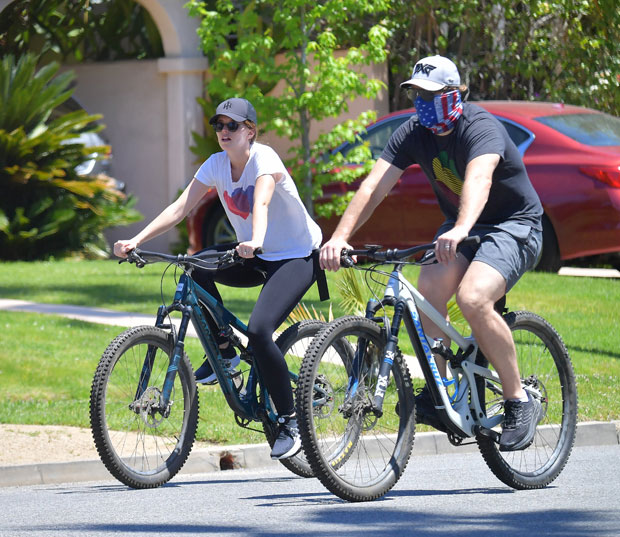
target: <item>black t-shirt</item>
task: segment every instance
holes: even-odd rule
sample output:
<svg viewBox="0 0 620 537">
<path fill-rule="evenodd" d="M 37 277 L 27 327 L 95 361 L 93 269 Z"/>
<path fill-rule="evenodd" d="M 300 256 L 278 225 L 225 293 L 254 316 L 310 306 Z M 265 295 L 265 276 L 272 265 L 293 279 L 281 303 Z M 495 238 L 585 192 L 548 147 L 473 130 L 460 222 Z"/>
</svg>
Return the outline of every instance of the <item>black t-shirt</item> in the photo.
<svg viewBox="0 0 620 537">
<path fill-rule="evenodd" d="M 461 192 L 467 164 L 476 157 L 485 154 L 498 154 L 501 160 L 494 172 L 488 200 L 478 220 L 478 224 L 497 226 L 509 221 L 528 225 L 538 230 L 542 229 L 541 224 L 542 207 L 538 196 L 529 179 L 519 151 L 500 122 L 489 112 L 474 104 L 464 103 L 463 114 L 450 134 L 443 136 L 434 135 L 431 131 L 419 123 L 416 115 L 400 126 L 392 135 L 380 157 L 402 170 L 417 162 L 429 179 L 438 199 L 439 205 L 448 222 L 455 222 L 457 218 Z"/>
</svg>

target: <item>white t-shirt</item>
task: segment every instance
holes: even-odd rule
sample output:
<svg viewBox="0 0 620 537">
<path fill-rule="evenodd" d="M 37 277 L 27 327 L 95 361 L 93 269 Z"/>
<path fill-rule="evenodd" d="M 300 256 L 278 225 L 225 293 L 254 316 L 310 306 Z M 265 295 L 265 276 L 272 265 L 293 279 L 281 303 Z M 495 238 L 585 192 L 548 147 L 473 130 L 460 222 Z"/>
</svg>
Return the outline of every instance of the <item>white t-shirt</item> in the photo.
<svg viewBox="0 0 620 537">
<path fill-rule="evenodd" d="M 212 154 L 201 166 L 195 174 L 196 179 L 208 186 L 216 188 L 221 202 L 240 242 L 252 240 L 252 212 L 254 200 L 254 190 L 257 178 L 263 175 L 272 175 L 277 179 L 274 193 L 268 208 L 268 223 L 261 258 L 270 261 L 305 257 L 321 245 L 322 235 L 320 228 L 310 217 L 301 200 L 294 182 L 280 158 L 271 147 L 256 142 L 251 146 L 249 159 L 239 180 L 232 182 L 230 159 L 225 151 Z"/>
</svg>

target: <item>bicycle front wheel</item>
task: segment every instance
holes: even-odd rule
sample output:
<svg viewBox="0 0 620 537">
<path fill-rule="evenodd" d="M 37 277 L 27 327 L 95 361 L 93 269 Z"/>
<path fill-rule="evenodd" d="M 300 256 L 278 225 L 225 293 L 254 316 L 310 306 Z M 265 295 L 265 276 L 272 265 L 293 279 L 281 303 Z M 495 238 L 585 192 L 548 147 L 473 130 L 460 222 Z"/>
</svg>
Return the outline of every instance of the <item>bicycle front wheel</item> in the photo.
<svg viewBox="0 0 620 537">
<path fill-rule="evenodd" d="M 414 400 L 410 376 L 399 350 L 395 355 L 390 380 L 386 387 L 382 415 L 373 412 L 372 403 L 378 381 L 379 366 L 383 357 L 386 339 L 383 330 L 376 322 L 360 317 L 351 316 L 338 319 L 326 326 L 314 339 L 302 363 L 297 391 L 298 415 L 303 448 L 314 473 L 328 490 L 347 501 L 365 501 L 375 499 L 387 493 L 399 479 L 409 460 L 415 434 Z"/>
<path fill-rule="evenodd" d="M 568 352 L 560 336 L 550 324 L 541 317 L 526 311 L 508 313 L 504 318 L 511 330 L 517 353 L 518 366 L 526 389 L 541 401 L 544 416 L 537 427 L 533 443 L 528 449 L 510 452 L 500 452 L 498 444 L 489 437 L 479 436 L 477 440 L 482 456 L 491 470 L 502 482 L 516 489 L 535 489 L 545 487 L 559 475 L 568 460 L 575 439 L 577 418 L 577 391 L 574 373 Z M 496 394 L 489 391 L 492 386 L 487 386 L 487 413 L 493 408 L 493 412 L 501 412 L 503 404 Z"/>
<path fill-rule="evenodd" d="M 188 458 L 196 433 L 198 414 L 198 401 L 195 381 L 188 357 L 184 353 L 181 359 L 168 406 L 162 409 L 161 403 L 163 384 L 173 351 L 173 340 L 169 333 L 153 326 L 140 326 L 125 331 L 113 340 L 103 354 L 96 371 L 91 389 L 90 406 L 91 427 L 96 447 L 102 461 L 113 476 L 123 483 L 134 488 L 153 488 L 169 481 L 181 468 Z"/>
</svg>

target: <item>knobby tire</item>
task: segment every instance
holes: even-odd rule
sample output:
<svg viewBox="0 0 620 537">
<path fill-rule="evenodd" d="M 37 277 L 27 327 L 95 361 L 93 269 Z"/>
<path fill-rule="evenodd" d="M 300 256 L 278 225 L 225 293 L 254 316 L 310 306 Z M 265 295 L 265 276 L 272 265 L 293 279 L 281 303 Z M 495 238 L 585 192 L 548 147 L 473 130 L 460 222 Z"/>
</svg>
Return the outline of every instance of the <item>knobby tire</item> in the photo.
<svg viewBox="0 0 620 537">
<path fill-rule="evenodd" d="M 386 494 L 396 483 L 404 471 L 410 456 L 415 434 L 414 399 L 410 375 L 399 350 L 394 357 L 392 373 L 385 396 L 382 416 L 378 417 L 369 410 L 376 385 L 379 366 L 386 340 L 382 327 L 375 322 L 361 317 L 350 316 L 338 319 L 327 325 L 313 340 L 302 363 L 297 390 L 297 405 L 302 445 L 313 472 L 327 489 L 341 498 L 352 502 L 373 500 Z M 346 396 L 349 376 L 354 368 L 356 347 L 363 341 L 364 362 L 360 369 L 359 382 L 354 397 Z"/>
<path fill-rule="evenodd" d="M 537 428 L 533 444 L 524 450 L 500 453 L 498 444 L 488 437 L 480 435 L 477 439 L 480 452 L 491 471 L 504 483 L 516 489 L 536 489 L 545 487 L 555 479 L 563 469 L 570 455 L 575 438 L 578 406 L 575 376 L 569 354 L 561 337 L 549 323 L 536 314 L 525 311 L 507 313 L 504 318 L 511 330 L 516 347 L 519 370 L 526 384 L 530 383 L 542 395 L 543 417 Z"/>
<path fill-rule="evenodd" d="M 121 482 L 136 489 L 157 487 L 167 482 L 179 472 L 189 456 L 195 437 L 198 418 L 198 398 L 192 367 L 184 352 L 180 361 L 171 398 L 170 414 L 165 416 L 156 409 L 148 406 L 157 401 L 173 351 L 173 338 L 167 331 L 151 326 L 139 326 L 127 330 L 115 338 L 104 351 L 95 373 L 91 389 L 90 402 L 90 414 L 91 428 L 97 450 L 102 461 L 110 473 Z M 147 389 L 137 407 L 135 397 L 148 347 L 156 350 Z"/>
</svg>

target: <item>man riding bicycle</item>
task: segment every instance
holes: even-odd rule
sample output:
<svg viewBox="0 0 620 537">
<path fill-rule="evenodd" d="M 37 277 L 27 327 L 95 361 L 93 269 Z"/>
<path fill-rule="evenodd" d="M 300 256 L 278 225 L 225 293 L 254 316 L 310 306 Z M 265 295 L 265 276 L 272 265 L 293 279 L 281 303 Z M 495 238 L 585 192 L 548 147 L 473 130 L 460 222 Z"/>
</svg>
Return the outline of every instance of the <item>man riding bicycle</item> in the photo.
<svg viewBox="0 0 620 537">
<path fill-rule="evenodd" d="M 422 266 L 417 287 L 435 308 L 447 316 L 447 302 L 456 292 L 456 300 L 482 351 L 498 373 L 502 384 L 505 409 L 500 451 L 523 450 L 532 443 L 536 426 L 542 416 L 541 403 L 523 391 L 511 331 L 493 306 L 515 285 L 523 273 L 534 266 L 542 247 L 542 206 L 526 172 L 521 155 L 504 128 L 494 116 L 474 104 L 462 102 L 469 89 L 461 83 L 457 66 L 450 60 L 441 56 L 433 56 L 417 61 L 410 80 L 400 85 L 410 93 L 417 113 L 394 132 L 380 157 L 350 203 L 331 238 L 321 249 L 320 260 L 322 268 L 335 271 L 339 269 L 341 249 L 351 248 L 348 241 L 398 181 L 404 169 L 415 163 L 419 164 L 431 183 L 445 219 L 435 236 L 437 264 Z M 416 397 L 416 420 L 445 431 L 437 415 L 429 392 L 426 387 Z M 480 235 L 480 246 L 455 249 L 465 237 Z M 422 320 L 429 339 L 442 336 L 422 314 Z M 446 361 L 437 356 L 441 375 L 446 376 Z"/>
</svg>

